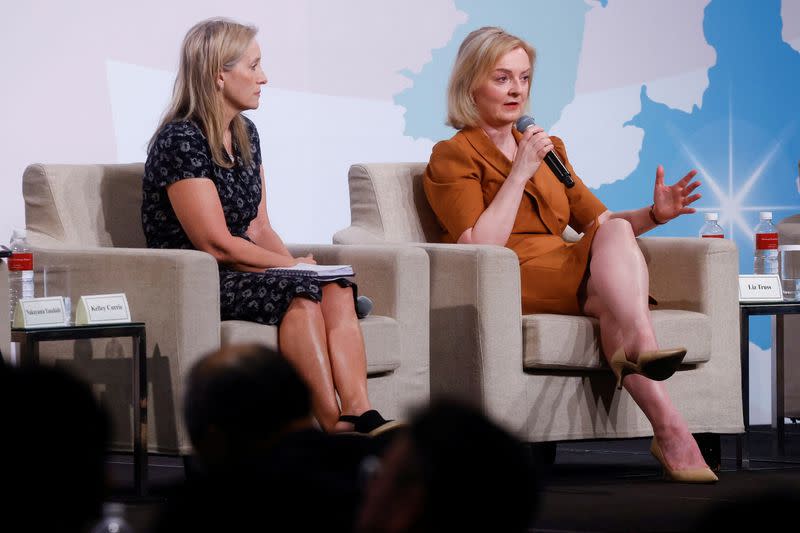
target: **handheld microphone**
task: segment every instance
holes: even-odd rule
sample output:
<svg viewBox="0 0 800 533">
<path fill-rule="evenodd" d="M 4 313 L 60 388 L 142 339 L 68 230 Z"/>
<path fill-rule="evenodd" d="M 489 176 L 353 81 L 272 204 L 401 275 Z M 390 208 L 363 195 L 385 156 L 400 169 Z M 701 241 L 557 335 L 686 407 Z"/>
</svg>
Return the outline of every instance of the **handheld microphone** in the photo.
<svg viewBox="0 0 800 533">
<path fill-rule="evenodd" d="M 361 295 L 357 297 L 356 302 L 356 314 L 358 319 L 364 318 L 369 315 L 373 308 L 373 303 L 371 299 L 366 296 Z"/>
<path fill-rule="evenodd" d="M 544 160 L 547 165 L 559 180 L 567 188 L 572 188 L 575 184 L 570 173 L 558 156 L 554 151 L 550 151 L 545 155 Z M 520 133 L 524 133 L 527 129 L 535 125 L 534 117 L 523 115 L 516 122 L 515 127 Z"/>
</svg>

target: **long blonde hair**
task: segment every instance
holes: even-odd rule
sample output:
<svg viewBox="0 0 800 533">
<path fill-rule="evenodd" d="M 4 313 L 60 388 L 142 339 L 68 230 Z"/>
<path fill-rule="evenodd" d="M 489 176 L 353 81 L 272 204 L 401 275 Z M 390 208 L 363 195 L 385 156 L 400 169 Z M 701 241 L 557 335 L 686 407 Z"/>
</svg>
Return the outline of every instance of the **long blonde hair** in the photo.
<svg viewBox="0 0 800 533">
<path fill-rule="evenodd" d="M 213 18 L 202 21 L 190 29 L 183 40 L 179 67 L 174 86 L 172 99 L 149 145 L 151 150 L 157 134 L 167 124 L 174 121 L 191 120 L 196 121 L 208 140 L 214 162 L 221 167 L 230 168 L 235 165 L 224 155 L 224 132 L 222 99 L 215 82 L 220 72 L 231 70 L 242 56 L 257 33 L 257 28 L 222 18 Z M 248 132 L 242 115 L 238 113 L 231 123 L 232 141 L 238 146 L 240 154 L 246 164 L 253 163 Z"/>
<path fill-rule="evenodd" d="M 446 123 L 457 129 L 478 125 L 479 115 L 472 94 L 478 85 L 483 82 L 503 55 L 517 48 L 521 48 L 528 54 L 532 72 L 536 58 L 535 49 L 522 39 L 506 32 L 498 27 L 483 27 L 470 33 L 460 45 L 448 86 L 448 110 Z M 530 93 L 530 84 L 527 91 Z"/>
</svg>

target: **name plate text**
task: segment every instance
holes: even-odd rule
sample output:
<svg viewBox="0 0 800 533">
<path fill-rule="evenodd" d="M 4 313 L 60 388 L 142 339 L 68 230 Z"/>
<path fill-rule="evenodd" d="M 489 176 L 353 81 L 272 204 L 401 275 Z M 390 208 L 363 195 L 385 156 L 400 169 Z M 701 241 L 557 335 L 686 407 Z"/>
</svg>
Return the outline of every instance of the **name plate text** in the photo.
<svg viewBox="0 0 800 533">
<path fill-rule="evenodd" d="M 770 275 L 739 275 L 739 301 L 744 302 L 771 301 L 783 301 L 783 297 L 781 281 L 777 274 Z"/>
<path fill-rule="evenodd" d="M 17 303 L 14 313 L 13 328 L 40 328 L 64 326 L 67 320 L 63 297 L 44 297 L 42 298 L 28 298 L 20 299 Z"/>
<path fill-rule="evenodd" d="M 127 323 L 131 322 L 131 315 L 126 296 L 123 292 L 118 294 L 91 295 L 81 296 L 76 312 L 76 325 L 85 325 Z"/>
</svg>

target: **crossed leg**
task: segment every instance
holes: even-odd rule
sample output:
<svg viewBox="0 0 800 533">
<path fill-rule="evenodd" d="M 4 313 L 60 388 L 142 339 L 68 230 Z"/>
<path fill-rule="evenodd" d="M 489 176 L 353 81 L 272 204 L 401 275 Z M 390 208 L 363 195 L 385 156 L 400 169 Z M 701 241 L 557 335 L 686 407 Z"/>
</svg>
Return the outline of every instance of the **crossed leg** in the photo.
<svg viewBox="0 0 800 533">
<path fill-rule="evenodd" d="M 587 284 L 584 311 L 587 315 L 595 317 L 599 320 L 603 352 L 608 359 L 620 346 L 624 347 L 627 358 L 635 362 L 639 353 L 658 349 L 648 306 L 649 281 L 647 267 L 629 223 L 622 219 L 609 219 L 598 228 L 591 248 L 590 273 Z M 667 463 L 675 470 L 706 467 L 701 453 L 683 418 L 671 402 L 664 384 L 633 373 L 624 379 L 623 384 L 649 420 Z"/>
<path fill-rule="evenodd" d="M 351 429 L 351 424 L 338 422 L 341 413 L 359 415 L 370 409 L 366 383 L 366 365 L 363 339 L 354 309 L 352 289 L 340 287 L 334 283 L 323 286 L 323 299 L 321 305 L 303 297 L 294 298 L 279 326 L 279 346 L 282 353 L 293 365 L 308 385 L 311 392 L 312 410 L 321 427 L 327 432 Z"/>
</svg>

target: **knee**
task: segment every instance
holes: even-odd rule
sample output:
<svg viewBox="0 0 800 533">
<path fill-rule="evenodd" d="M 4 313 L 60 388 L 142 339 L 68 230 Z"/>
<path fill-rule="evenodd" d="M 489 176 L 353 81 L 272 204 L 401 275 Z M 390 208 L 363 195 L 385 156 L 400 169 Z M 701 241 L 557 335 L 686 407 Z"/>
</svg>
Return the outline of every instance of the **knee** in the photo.
<svg viewBox="0 0 800 533">
<path fill-rule="evenodd" d="M 598 230 L 599 238 L 608 245 L 616 249 L 618 252 L 624 250 L 628 251 L 634 254 L 640 253 L 636 237 L 630 222 L 624 219 L 611 219 L 602 224 Z"/>
<path fill-rule="evenodd" d="M 338 317 L 347 317 L 351 315 L 355 318 L 355 305 L 353 291 L 352 287 L 344 287 L 328 285 L 323 290 L 323 312 L 326 316 L 331 315 L 335 315 Z"/>
<path fill-rule="evenodd" d="M 324 300 L 325 299 L 336 301 L 337 303 L 343 301 L 353 301 L 353 290 L 351 286 L 343 287 L 335 283 L 331 283 L 326 285 L 322 288 Z"/>
<path fill-rule="evenodd" d="M 288 308 L 287 314 L 289 313 L 302 315 L 304 320 L 311 320 L 322 317 L 322 315 L 319 303 L 310 299 L 302 297 L 294 297 Z"/>
<path fill-rule="evenodd" d="M 598 232 L 603 232 L 605 236 L 609 237 L 616 240 L 635 240 L 635 235 L 632 227 L 629 221 L 621 218 L 614 218 L 603 223 L 598 230 Z"/>
<path fill-rule="evenodd" d="M 358 319 L 352 297 L 348 300 L 343 299 L 332 305 L 323 307 L 322 312 L 324 323 L 328 329 L 359 328 Z"/>
</svg>

